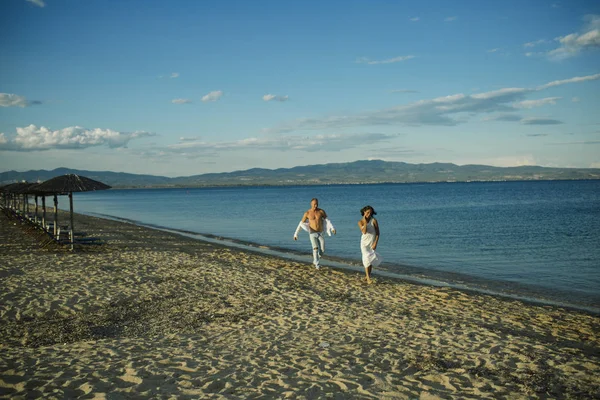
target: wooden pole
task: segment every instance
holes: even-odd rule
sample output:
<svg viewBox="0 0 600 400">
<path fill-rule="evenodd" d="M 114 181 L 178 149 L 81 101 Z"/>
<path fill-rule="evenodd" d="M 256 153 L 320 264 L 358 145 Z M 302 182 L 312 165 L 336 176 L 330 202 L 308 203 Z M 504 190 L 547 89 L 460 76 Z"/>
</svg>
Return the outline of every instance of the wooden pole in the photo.
<svg viewBox="0 0 600 400">
<path fill-rule="evenodd" d="M 54 194 L 54 237 L 56 238 L 58 231 L 58 209 L 57 204 L 58 206 L 57 194 Z"/>
<path fill-rule="evenodd" d="M 46 223 L 46 214 L 45 195 L 43 195 L 42 198 L 42 224 L 45 232 L 47 230 Z"/>
<path fill-rule="evenodd" d="M 34 220 L 36 224 L 38 221 L 38 195 L 35 195 L 35 216 Z"/>
<path fill-rule="evenodd" d="M 70 215 L 71 235 L 71 250 L 73 250 L 74 246 L 74 224 L 73 205 L 73 193 L 69 192 L 70 211 Z"/>
</svg>

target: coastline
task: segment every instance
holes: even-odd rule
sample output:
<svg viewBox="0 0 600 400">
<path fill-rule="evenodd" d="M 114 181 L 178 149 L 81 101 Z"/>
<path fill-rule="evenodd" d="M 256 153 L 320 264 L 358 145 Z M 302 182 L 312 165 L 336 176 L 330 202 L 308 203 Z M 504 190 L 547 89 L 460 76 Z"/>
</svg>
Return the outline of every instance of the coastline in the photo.
<svg viewBox="0 0 600 400">
<path fill-rule="evenodd" d="M 309 264 L 214 243 L 204 242 L 177 234 L 117 221 L 76 214 L 76 227 L 104 240 L 104 245 L 79 248 L 73 254 L 61 248 L 41 249 L 37 240 L 0 215 L 0 272 L 3 282 L 0 297 L 0 396 L 44 396 L 101 398 L 116 392 L 124 396 L 196 398 L 200 396 L 229 397 L 267 397 L 440 398 L 481 398 L 592 397 L 600 395 L 600 319 L 597 315 L 553 306 L 545 306 L 447 287 L 427 286 L 379 276 L 375 285 L 365 285 L 361 273 L 331 268 L 316 271 Z"/>
<path fill-rule="evenodd" d="M 386 262 L 373 271 L 373 275 L 416 284 L 440 287 L 446 287 L 472 293 L 496 296 L 510 300 L 518 300 L 532 304 L 553 306 L 580 311 L 600 316 L 600 300 L 589 296 L 578 297 L 577 301 L 573 302 L 571 293 L 565 293 L 560 290 L 540 287 L 507 281 L 496 281 L 463 274 L 406 265 L 399 265 Z M 312 262 L 311 255 L 306 252 L 300 252 L 290 249 L 280 248 L 223 236 L 176 229 L 158 225 L 149 224 L 131 219 L 102 214 L 94 213 L 89 215 L 101 218 L 130 224 L 171 233 L 193 239 L 221 245 L 307 264 Z M 364 273 L 360 259 L 350 259 L 327 255 L 321 260 L 324 266 L 352 272 Z"/>
</svg>

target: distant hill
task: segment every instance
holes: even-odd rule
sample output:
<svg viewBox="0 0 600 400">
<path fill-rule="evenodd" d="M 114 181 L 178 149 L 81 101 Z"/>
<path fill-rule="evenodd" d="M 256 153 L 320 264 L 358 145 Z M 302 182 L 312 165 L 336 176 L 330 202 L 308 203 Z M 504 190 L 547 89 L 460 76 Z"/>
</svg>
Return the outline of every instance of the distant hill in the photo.
<svg viewBox="0 0 600 400">
<path fill-rule="evenodd" d="M 31 182 L 44 181 L 54 177 L 66 174 L 78 174 L 107 184 L 114 187 L 154 187 L 169 186 L 171 178 L 158 176 L 111 172 L 112 171 L 94 171 L 80 170 L 65 168 L 58 168 L 50 171 L 44 170 L 32 170 L 24 172 L 9 171 L 0 173 L 0 185 L 14 182 L 23 181 Z"/>
<path fill-rule="evenodd" d="M 566 168 L 554 168 L 535 166 L 507 167 L 496 167 L 481 165 L 466 165 L 460 166 L 448 163 L 412 164 L 401 162 L 389 162 L 378 160 L 303 166 L 277 169 L 263 169 L 257 168 L 226 173 L 214 173 L 172 178 L 160 176 L 123 173 L 104 171 L 91 171 L 60 168 L 51 171 L 39 170 L 23 172 L 9 171 L 0 173 L 0 185 L 21 181 L 33 182 L 46 180 L 56 176 L 71 173 L 82 175 L 105 183 L 115 188 L 187 187 L 220 186 L 289 185 L 339 184 L 435 182 L 500 181 L 523 180 L 567 180 L 600 179 L 600 169 Z"/>
</svg>

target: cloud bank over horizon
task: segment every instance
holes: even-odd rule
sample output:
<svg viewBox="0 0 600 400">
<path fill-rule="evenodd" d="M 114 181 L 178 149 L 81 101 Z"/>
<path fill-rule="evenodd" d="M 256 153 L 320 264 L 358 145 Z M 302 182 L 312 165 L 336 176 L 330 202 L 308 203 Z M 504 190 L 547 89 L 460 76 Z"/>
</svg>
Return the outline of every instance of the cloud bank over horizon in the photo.
<svg viewBox="0 0 600 400">
<path fill-rule="evenodd" d="M 113 149 L 126 147 L 131 140 L 147 137 L 155 136 L 155 133 L 145 132 L 119 132 L 108 129 L 87 129 L 77 126 L 69 127 L 54 131 L 42 126 L 38 127 L 32 124 L 28 126 L 17 129 L 16 137 L 10 140 L 6 138 L 5 134 L 0 134 L 0 150 L 24 152 L 35 151 L 41 151 L 55 149 L 84 149 L 96 146 L 106 146 Z"/>
</svg>

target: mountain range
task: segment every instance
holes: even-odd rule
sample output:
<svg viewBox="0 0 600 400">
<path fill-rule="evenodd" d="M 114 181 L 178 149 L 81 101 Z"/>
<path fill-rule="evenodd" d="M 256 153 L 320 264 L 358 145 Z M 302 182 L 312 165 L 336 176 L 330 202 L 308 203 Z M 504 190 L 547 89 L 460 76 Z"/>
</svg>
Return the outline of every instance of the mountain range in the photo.
<svg viewBox="0 0 600 400">
<path fill-rule="evenodd" d="M 435 182 L 504 181 L 519 180 L 567 180 L 600 179 L 600 168 L 556 168 L 536 166 L 500 167 L 481 165 L 458 165 L 450 163 L 413 164 L 401 162 L 389 162 L 378 160 L 362 160 L 352 162 L 299 166 L 291 168 L 269 169 L 255 168 L 246 170 L 223 173 L 210 173 L 190 176 L 172 177 L 105 171 L 94 171 L 59 168 L 52 170 L 32 170 L 24 172 L 10 171 L 0 173 L 0 185 L 23 181 L 31 182 L 44 181 L 56 176 L 67 174 L 78 174 L 107 184 L 115 188 L 201 187 L 221 186 L 296 185 L 392 183 Z"/>
</svg>

